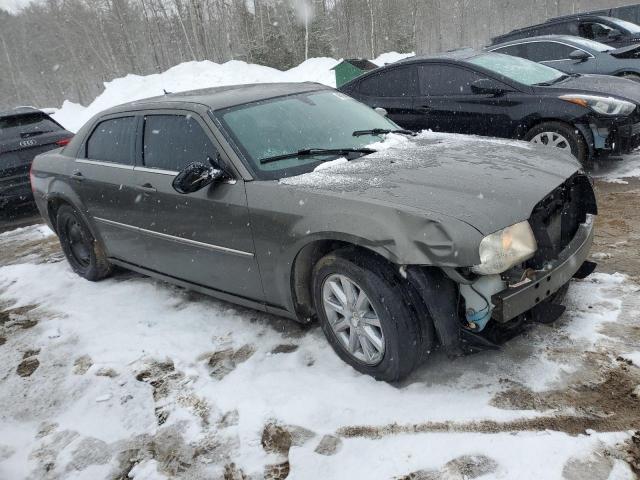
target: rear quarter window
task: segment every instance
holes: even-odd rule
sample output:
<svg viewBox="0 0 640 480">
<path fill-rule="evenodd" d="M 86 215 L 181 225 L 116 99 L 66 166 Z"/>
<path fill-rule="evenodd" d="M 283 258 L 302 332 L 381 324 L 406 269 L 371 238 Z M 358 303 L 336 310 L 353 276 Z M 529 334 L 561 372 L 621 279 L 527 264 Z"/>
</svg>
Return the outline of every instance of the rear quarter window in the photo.
<svg viewBox="0 0 640 480">
<path fill-rule="evenodd" d="M 95 128 L 86 142 L 86 158 L 88 159 L 115 163 L 127 165 L 134 165 L 135 149 L 136 118 L 132 116 L 111 119 L 100 122 Z"/>
<path fill-rule="evenodd" d="M 358 87 L 358 92 L 366 96 L 379 97 L 409 97 L 418 95 L 418 81 L 416 67 L 409 66 L 377 72 L 361 80 Z"/>
</svg>

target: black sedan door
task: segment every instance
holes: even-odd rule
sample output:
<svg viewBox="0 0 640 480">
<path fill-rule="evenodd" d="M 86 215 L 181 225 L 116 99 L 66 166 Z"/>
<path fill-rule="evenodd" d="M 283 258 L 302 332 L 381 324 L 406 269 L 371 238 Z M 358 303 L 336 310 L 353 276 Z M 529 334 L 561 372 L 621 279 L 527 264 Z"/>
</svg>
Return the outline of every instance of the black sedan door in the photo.
<svg viewBox="0 0 640 480">
<path fill-rule="evenodd" d="M 519 105 L 511 96 L 511 88 L 478 72 L 458 65 L 434 63 L 424 63 L 418 67 L 420 94 L 415 100 L 414 110 L 423 112 L 417 129 L 431 129 L 435 131 L 507 137 L 511 136 L 514 126 L 512 111 Z M 478 92 L 472 87 L 481 81 L 504 90 L 499 94 Z"/>
</svg>

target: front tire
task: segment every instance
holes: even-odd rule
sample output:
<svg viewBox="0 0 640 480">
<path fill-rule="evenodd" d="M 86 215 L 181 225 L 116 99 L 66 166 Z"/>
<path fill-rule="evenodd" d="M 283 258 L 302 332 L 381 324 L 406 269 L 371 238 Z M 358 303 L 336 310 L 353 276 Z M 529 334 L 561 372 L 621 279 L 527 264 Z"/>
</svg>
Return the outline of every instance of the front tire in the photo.
<svg viewBox="0 0 640 480">
<path fill-rule="evenodd" d="M 63 251 L 74 272 L 86 279 L 92 281 L 97 281 L 106 277 L 111 273 L 112 267 L 108 261 L 104 250 L 94 237 L 76 209 L 68 205 L 64 205 L 59 208 L 56 218 L 56 228 Z"/>
<path fill-rule="evenodd" d="M 402 289 L 406 287 L 397 279 L 394 271 L 378 259 L 349 250 L 342 250 L 325 255 L 315 266 L 313 272 L 313 297 L 316 311 L 325 336 L 336 353 L 342 360 L 360 372 L 388 382 L 398 381 L 410 374 L 420 361 L 425 336 L 421 335 L 420 325 L 413 310 L 409 307 Z"/>
<path fill-rule="evenodd" d="M 587 143 L 579 131 L 573 126 L 562 122 L 552 121 L 548 121 L 535 126 L 525 135 L 524 140 L 538 144 L 542 144 L 571 152 L 580 162 L 586 168 L 592 168 L 592 161 Z"/>
</svg>

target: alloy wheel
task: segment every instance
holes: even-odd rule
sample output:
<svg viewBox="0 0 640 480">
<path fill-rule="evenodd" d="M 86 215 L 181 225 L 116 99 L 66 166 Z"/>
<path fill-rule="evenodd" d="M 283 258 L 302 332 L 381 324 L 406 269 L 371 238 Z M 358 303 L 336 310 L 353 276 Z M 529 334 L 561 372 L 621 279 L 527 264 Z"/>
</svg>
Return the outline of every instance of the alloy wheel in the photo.
<svg viewBox="0 0 640 480">
<path fill-rule="evenodd" d="M 571 147 L 569 142 L 567 138 L 556 132 L 549 131 L 551 132 L 541 132 L 531 139 L 531 143 L 541 144 L 565 150 L 571 151 Z"/>
<path fill-rule="evenodd" d="M 322 290 L 324 308 L 330 327 L 345 351 L 357 360 L 368 365 L 376 365 L 383 359 L 385 348 L 385 340 L 380 320 L 369 298 L 363 289 L 345 275 L 337 274 L 332 274 L 325 279 Z"/>
</svg>

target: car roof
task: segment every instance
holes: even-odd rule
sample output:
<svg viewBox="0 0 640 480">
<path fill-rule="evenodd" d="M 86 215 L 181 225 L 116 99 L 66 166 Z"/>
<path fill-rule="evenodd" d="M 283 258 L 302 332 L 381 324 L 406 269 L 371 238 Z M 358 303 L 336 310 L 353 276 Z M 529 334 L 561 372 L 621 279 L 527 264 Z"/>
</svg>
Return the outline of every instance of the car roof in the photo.
<svg viewBox="0 0 640 480">
<path fill-rule="evenodd" d="M 541 35 L 539 36 L 527 37 L 515 39 L 494 44 L 490 46 L 491 50 L 492 48 L 506 46 L 513 44 L 517 44 L 525 42 L 546 41 L 554 41 L 570 43 L 573 47 L 575 45 L 579 45 L 582 47 L 587 47 L 581 43 L 582 38 L 569 35 Z"/>
<path fill-rule="evenodd" d="M 453 50 L 447 52 L 432 54 L 418 55 L 404 59 L 398 62 L 390 64 L 382 68 L 395 65 L 422 61 L 427 60 L 443 60 L 464 61 L 485 53 L 487 53 L 470 48 L 463 48 L 459 49 Z"/>
<path fill-rule="evenodd" d="M 101 116 L 108 114 L 117 113 L 134 110 L 141 110 L 149 108 L 176 107 L 180 104 L 197 104 L 205 106 L 212 110 L 216 110 L 254 102 L 282 96 L 331 88 L 321 84 L 309 82 L 301 83 L 262 83 L 224 86 L 166 94 L 161 96 L 151 97 L 122 104 L 101 112 Z"/>
<path fill-rule="evenodd" d="M 602 15 L 597 15 L 585 13 L 586 14 L 574 14 L 560 17 L 556 17 L 549 19 L 544 22 L 512 30 L 506 33 L 493 38 L 494 42 L 504 43 L 499 39 L 507 38 L 512 35 L 547 26 L 557 23 L 564 23 L 568 21 L 579 19 L 594 19 L 611 21 L 610 17 Z"/>
<path fill-rule="evenodd" d="M 14 116 L 34 114 L 41 114 L 46 115 L 46 113 L 40 110 L 33 107 L 17 107 L 13 109 L 5 111 L 0 111 L 0 118 L 14 117 Z"/>
</svg>

